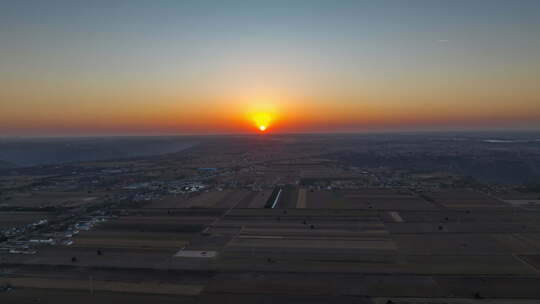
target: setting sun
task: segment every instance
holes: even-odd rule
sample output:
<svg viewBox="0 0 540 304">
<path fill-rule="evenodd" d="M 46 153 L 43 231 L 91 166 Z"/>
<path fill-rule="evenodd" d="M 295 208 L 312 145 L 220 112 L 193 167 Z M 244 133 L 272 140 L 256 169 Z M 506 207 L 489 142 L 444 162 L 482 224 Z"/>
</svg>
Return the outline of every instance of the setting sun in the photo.
<svg viewBox="0 0 540 304">
<path fill-rule="evenodd" d="M 272 116 L 268 113 L 256 113 L 252 115 L 252 120 L 255 125 L 258 129 L 259 131 L 263 132 L 267 130 L 272 121 Z"/>
</svg>

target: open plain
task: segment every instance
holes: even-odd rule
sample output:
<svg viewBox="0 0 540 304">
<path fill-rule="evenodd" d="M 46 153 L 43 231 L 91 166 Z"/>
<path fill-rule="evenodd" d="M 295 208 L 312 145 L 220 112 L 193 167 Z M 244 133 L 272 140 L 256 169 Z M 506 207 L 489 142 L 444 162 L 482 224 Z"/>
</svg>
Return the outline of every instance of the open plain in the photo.
<svg viewBox="0 0 540 304">
<path fill-rule="evenodd" d="M 134 303 L 212 303 L 219 301 L 242 303 L 421 303 L 440 304 L 515 303 L 532 304 L 540 300 L 540 215 L 534 204 L 539 195 L 536 188 L 492 185 L 455 174 L 432 173 L 429 168 L 393 169 L 362 164 L 362 157 L 349 154 L 369 147 L 376 152 L 382 139 L 347 140 L 322 136 L 319 144 L 293 136 L 264 138 L 230 138 L 225 142 L 217 138 L 175 154 L 137 159 L 23 168 L 25 183 L 6 183 L 1 194 L 0 226 L 5 235 L 0 252 L 0 301 L 8 303 L 50 302 L 60 297 L 67 301 L 115 303 L 128 301 Z M 475 155 L 482 152 L 485 144 L 479 144 Z M 11 169 L 2 171 L 4 175 L 17 174 Z M 415 151 L 407 137 L 407 149 Z M 221 146 L 219 154 L 210 147 Z M 418 143 L 418 150 L 426 144 Z"/>
</svg>

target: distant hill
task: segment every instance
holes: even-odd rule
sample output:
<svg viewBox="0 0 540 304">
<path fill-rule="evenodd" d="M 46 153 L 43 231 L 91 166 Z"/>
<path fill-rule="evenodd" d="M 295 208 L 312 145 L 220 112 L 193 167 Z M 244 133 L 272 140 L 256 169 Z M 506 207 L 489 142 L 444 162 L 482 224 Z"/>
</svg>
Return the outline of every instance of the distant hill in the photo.
<svg viewBox="0 0 540 304">
<path fill-rule="evenodd" d="M 0 160 L 0 169 L 12 168 L 17 167 L 15 164 L 11 163 L 6 161 Z"/>
<path fill-rule="evenodd" d="M 100 138 L 96 137 L 92 138 L 44 138 L 26 139 L 22 138 L 18 139 L 0 139 L 0 159 L 13 167 L 20 166 L 30 166 L 85 161 L 89 161 L 111 159 L 121 159 L 144 156 L 174 153 L 191 147 L 197 144 L 201 140 L 196 137 L 179 136 L 161 137 L 104 137 Z M 0 168 L 4 168 L 0 163 Z"/>
</svg>

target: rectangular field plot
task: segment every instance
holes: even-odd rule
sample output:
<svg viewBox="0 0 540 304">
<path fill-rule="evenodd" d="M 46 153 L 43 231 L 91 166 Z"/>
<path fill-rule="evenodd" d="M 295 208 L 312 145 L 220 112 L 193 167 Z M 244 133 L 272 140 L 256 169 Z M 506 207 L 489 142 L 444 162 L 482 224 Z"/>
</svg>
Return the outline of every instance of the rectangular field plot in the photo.
<svg viewBox="0 0 540 304">
<path fill-rule="evenodd" d="M 448 255 L 433 256 L 418 255 L 414 256 L 404 256 L 404 269 L 419 274 L 443 274 L 466 275 L 498 275 L 513 274 L 530 275 L 535 274 L 535 271 L 511 255 L 493 255 L 489 256 L 481 255 L 470 255 L 466 256 Z"/>
<path fill-rule="evenodd" d="M 196 207 L 197 208 L 223 208 L 232 207 L 232 198 L 241 193 L 234 193 L 237 191 L 214 191 L 199 193 L 193 196 L 188 200 L 187 207 L 190 208 Z"/>
<path fill-rule="evenodd" d="M 409 297 L 441 297 L 446 295 L 446 291 L 438 285 L 436 281 L 430 276 L 398 275 L 365 275 L 365 282 L 368 295 L 372 297 L 380 296 Z"/>
<path fill-rule="evenodd" d="M 273 191 L 271 190 L 263 190 L 261 191 L 250 191 L 241 199 L 238 202 L 235 206 L 236 209 L 247 208 L 264 208 L 264 207 Z"/>
<path fill-rule="evenodd" d="M 271 209 L 233 209 L 227 216 L 227 218 L 232 217 L 241 217 L 254 218 L 276 216 L 294 216 L 300 218 L 311 218 L 315 217 L 326 218 L 336 216 L 336 217 L 351 218 L 365 218 L 369 217 L 378 220 L 379 218 L 378 213 L 373 210 L 343 210 L 335 209 L 331 210 L 309 209 L 291 209 L 287 210 Z"/>
<path fill-rule="evenodd" d="M 210 251 L 190 250 L 181 250 L 176 253 L 175 253 L 174 257 L 181 258 L 214 258 L 219 254 L 215 251 Z"/>
<path fill-rule="evenodd" d="M 127 248 L 100 248 L 101 254 L 98 254 L 96 248 L 70 247 L 43 248 L 37 254 L 30 257 L 13 257 L 16 258 L 25 258 L 25 264 L 40 267 L 72 267 L 95 268 L 101 268 L 113 270 L 140 269 L 171 270 L 190 270 L 197 269 L 203 271 L 209 270 L 213 267 L 209 259 L 190 259 L 178 258 L 172 257 L 179 249 L 157 249 L 151 250 Z"/>
<path fill-rule="evenodd" d="M 456 190 L 454 191 L 445 191 L 428 193 L 425 195 L 435 202 L 447 208 L 465 209 L 486 208 L 508 208 L 512 206 L 502 201 L 482 193 L 464 190 Z"/>
<path fill-rule="evenodd" d="M 458 297 L 469 297 L 477 293 L 486 298 L 540 298 L 540 278 L 496 277 L 476 277 L 471 278 L 463 277 L 436 277 L 435 279 L 438 284 L 452 294 Z M 512 300 L 507 303 L 514 303 Z"/>
<path fill-rule="evenodd" d="M 362 189 L 358 190 L 348 190 L 332 191 L 306 190 L 306 204 L 307 208 L 340 209 L 367 209 L 390 210 L 434 210 L 437 208 L 433 204 L 409 193 L 405 193 L 383 189 Z"/>
<path fill-rule="evenodd" d="M 306 229 L 305 227 L 299 228 L 280 228 L 276 227 L 270 228 L 245 228 L 241 230 L 241 234 L 239 237 L 247 238 L 252 237 L 254 238 L 264 236 L 294 237 L 325 237 L 350 238 L 370 236 L 385 236 L 389 234 L 382 225 L 375 225 L 370 227 L 366 227 L 362 230 L 350 230 L 326 228 L 327 229 Z"/>
<path fill-rule="evenodd" d="M 96 290 L 93 295 L 89 296 L 88 281 L 86 280 L 87 289 L 81 290 L 72 289 L 32 288 L 16 288 L 9 293 L 5 293 L 0 296 L 3 303 L 17 304 L 38 303 L 66 303 L 89 304 L 99 303 L 102 304 L 115 304 L 119 303 L 142 304 L 152 303 L 169 304 L 191 304 L 200 303 L 192 296 L 186 296 L 166 294 L 152 294 L 136 293 L 120 292 L 116 293 L 104 290 Z"/>
<path fill-rule="evenodd" d="M 418 255 L 442 255 L 446 254 L 465 255 L 479 255 L 483 254 L 487 255 L 500 254 L 511 254 L 510 250 L 501 245 L 498 241 L 487 234 L 473 235 L 475 234 L 416 234 L 406 235 L 402 234 L 400 235 L 392 235 L 392 238 L 396 243 L 399 248 L 400 253 Z"/>
<path fill-rule="evenodd" d="M 296 206 L 296 208 L 301 209 L 306 208 L 307 204 L 307 191 L 309 191 L 305 188 L 300 188 L 302 189 L 299 189 L 297 201 Z"/>
<path fill-rule="evenodd" d="M 326 239 L 319 238 L 309 239 L 277 238 L 249 238 L 239 238 L 235 239 L 228 244 L 228 246 L 235 247 L 244 247 L 248 248 L 255 247 L 291 248 L 312 248 L 316 249 L 321 248 L 333 248 L 353 249 L 376 250 L 395 250 L 396 248 L 395 244 L 388 238 L 367 238 L 363 239 L 357 238 L 353 240 L 347 239 L 343 239 L 341 240 L 336 238 Z"/>
<path fill-rule="evenodd" d="M 368 189 L 350 190 L 342 191 L 342 195 L 348 202 L 361 205 L 365 205 L 369 208 L 387 210 L 431 210 L 436 209 L 435 205 L 407 191 L 402 191 L 389 189 L 367 188 Z"/>
<path fill-rule="evenodd" d="M 491 237 L 499 242 L 501 247 L 503 247 L 514 254 L 540 254 L 540 239 L 536 238 L 536 234 L 521 234 L 517 233 L 513 234 L 504 234 L 500 233 L 498 234 L 492 234 Z"/>
<path fill-rule="evenodd" d="M 249 208 L 249 207 L 254 200 L 254 199 L 258 198 L 256 197 L 261 195 L 261 193 L 259 192 L 254 191 L 250 191 L 245 195 L 235 204 L 235 208 Z"/>
<path fill-rule="evenodd" d="M 97 228 L 100 230 L 109 230 L 120 231 L 139 232 L 172 233 L 197 233 L 202 231 L 208 224 L 212 223 L 215 219 L 211 217 L 187 217 L 165 216 L 126 216 L 113 221 L 105 222 Z"/>
<path fill-rule="evenodd" d="M 190 242 L 186 240 L 148 239 L 139 239 L 109 238 L 76 238 L 72 247 L 106 248 L 125 248 L 148 249 L 169 249 L 180 248 L 184 246 Z"/>
<path fill-rule="evenodd" d="M 94 292 L 104 291 L 111 292 L 154 294 L 181 295 L 197 295 L 202 291 L 204 286 L 198 285 L 192 285 L 170 284 L 158 282 L 142 282 L 138 283 L 134 282 L 103 281 L 99 280 L 92 280 L 91 287 Z M 10 278 L 5 281 L 15 287 L 49 289 L 76 290 L 80 290 L 89 291 L 90 283 L 88 279 L 82 280 L 68 280 L 44 278 Z"/>
<path fill-rule="evenodd" d="M 205 289 L 205 293 L 212 293 L 255 294 L 294 295 L 323 295 L 332 296 L 349 294 L 360 295 L 365 295 L 366 291 L 363 287 L 364 278 L 359 275 L 341 275 L 337 274 L 329 275 L 325 275 L 315 274 L 308 276 L 300 274 L 282 273 L 278 274 L 260 272 L 258 273 L 230 273 L 218 274 L 208 285 Z"/>
<path fill-rule="evenodd" d="M 348 202 L 340 195 L 338 193 L 327 191 L 319 191 L 307 190 L 305 199 L 307 208 L 316 209 L 364 209 L 368 207 L 361 204 L 356 204 Z"/>
<path fill-rule="evenodd" d="M 188 204 L 189 199 L 189 195 L 187 194 L 179 194 L 181 195 L 167 196 L 166 196 L 161 199 L 153 201 L 149 204 L 145 205 L 146 208 L 168 208 L 172 209 L 181 208 L 186 208 L 190 207 L 189 202 Z"/>
</svg>

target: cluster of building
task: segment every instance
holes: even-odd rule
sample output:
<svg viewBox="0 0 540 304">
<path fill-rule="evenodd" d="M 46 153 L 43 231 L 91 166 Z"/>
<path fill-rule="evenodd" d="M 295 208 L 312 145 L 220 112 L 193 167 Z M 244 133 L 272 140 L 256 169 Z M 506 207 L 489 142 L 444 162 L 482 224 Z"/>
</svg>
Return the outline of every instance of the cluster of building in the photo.
<svg viewBox="0 0 540 304">
<path fill-rule="evenodd" d="M 86 231 L 91 229 L 98 224 L 105 221 L 110 217 L 106 216 L 93 216 L 79 220 L 73 224 L 69 225 L 62 231 L 54 231 L 40 232 L 40 230 L 48 230 L 46 229 L 35 229 L 38 227 L 43 228 L 47 228 L 48 222 L 47 220 L 41 220 L 35 223 L 28 225 L 30 228 L 25 231 L 21 231 L 20 236 L 16 239 L 0 243 L 0 250 L 8 251 L 11 254 L 36 254 L 37 250 L 40 246 L 57 245 L 69 246 L 73 244 L 73 237 L 81 231 Z"/>
<path fill-rule="evenodd" d="M 2 229 L 0 229 L 0 235 L 4 235 L 6 237 L 11 237 L 27 233 L 35 230 L 46 225 L 47 225 L 48 221 L 47 219 L 41 219 L 32 223 L 20 226 L 9 227 Z"/>
</svg>

